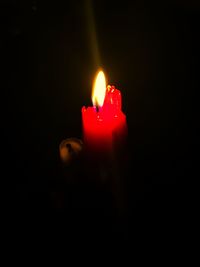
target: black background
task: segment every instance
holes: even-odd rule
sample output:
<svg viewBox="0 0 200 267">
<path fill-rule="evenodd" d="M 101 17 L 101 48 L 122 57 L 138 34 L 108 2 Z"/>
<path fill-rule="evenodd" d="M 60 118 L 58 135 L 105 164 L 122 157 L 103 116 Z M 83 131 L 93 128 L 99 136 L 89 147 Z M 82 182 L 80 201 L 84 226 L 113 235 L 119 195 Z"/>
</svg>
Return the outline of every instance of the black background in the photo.
<svg viewBox="0 0 200 267">
<path fill-rule="evenodd" d="M 1 53 L 2 75 L 1 81 L 2 105 L 1 137 L 2 147 L 2 162 L 1 189 L 5 194 L 3 205 L 8 213 L 17 213 L 16 217 L 20 220 L 22 214 L 43 214 L 52 210 L 49 198 L 50 191 L 57 191 L 53 186 L 49 187 L 49 181 L 55 180 L 59 172 L 59 143 L 64 139 L 70 137 L 82 138 L 81 119 L 81 106 L 91 104 L 91 91 L 93 79 L 98 67 L 103 67 L 109 84 L 113 84 L 121 90 L 123 99 L 123 110 L 127 117 L 128 128 L 129 172 L 129 227 L 133 230 L 132 223 L 139 220 L 151 222 L 155 217 L 159 218 L 159 224 L 167 220 L 170 225 L 178 218 L 180 211 L 190 208 L 191 198 L 195 186 L 190 186 L 194 178 L 199 177 L 196 173 L 198 162 L 198 123 L 199 119 L 197 91 L 199 87 L 198 77 L 199 19 L 200 6 L 198 1 L 118 1 L 97 1 L 91 2 L 100 62 L 95 53 L 94 41 L 91 29 L 92 19 L 88 14 L 88 1 L 1 1 Z M 140 189 L 135 189 L 133 181 L 139 181 Z"/>
</svg>

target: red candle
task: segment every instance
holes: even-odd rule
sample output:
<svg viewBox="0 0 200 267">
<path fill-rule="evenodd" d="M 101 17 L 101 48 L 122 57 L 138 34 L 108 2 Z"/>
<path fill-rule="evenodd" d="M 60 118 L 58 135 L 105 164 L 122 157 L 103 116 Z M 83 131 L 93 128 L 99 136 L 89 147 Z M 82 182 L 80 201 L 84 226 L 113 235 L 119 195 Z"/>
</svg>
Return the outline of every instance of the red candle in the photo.
<svg viewBox="0 0 200 267">
<path fill-rule="evenodd" d="M 85 146 L 91 157 L 98 155 L 104 157 L 105 157 L 111 153 L 124 142 L 126 137 L 127 131 L 126 117 L 121 108 L 121 92 L 114 87 L 109 85 L 106 87 L 105 77 L 102 71 L 99 71 L 94 85 L 92 99 L 93 103 L 93 107 L 82 107 L 82 116 L 83 132 L 84 142 Z"/>
</svg>

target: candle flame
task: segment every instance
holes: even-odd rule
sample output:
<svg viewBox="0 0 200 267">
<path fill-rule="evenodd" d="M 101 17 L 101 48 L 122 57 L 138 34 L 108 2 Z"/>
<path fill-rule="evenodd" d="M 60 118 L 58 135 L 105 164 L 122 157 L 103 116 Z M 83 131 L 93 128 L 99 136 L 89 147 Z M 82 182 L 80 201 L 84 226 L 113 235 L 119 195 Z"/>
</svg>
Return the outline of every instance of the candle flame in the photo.
<svg viewBox="0 0 200 267">
<path fill-rule="evenodd" d="M 104 72 L 100 70 L 97 75 L 94 83 L 92 95 L 92 101 L 94 106 L 101 107 L 103 106 L 105 96 L 106 92 L 106 82 Z"/>
</svg>

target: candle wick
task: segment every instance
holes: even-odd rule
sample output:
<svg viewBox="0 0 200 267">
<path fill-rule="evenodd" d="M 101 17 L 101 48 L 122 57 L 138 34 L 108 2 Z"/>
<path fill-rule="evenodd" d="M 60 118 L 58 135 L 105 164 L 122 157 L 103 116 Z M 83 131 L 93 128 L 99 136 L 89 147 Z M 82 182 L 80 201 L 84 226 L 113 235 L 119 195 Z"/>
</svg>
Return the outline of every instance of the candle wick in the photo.
<svg viewBox="0 0 200 267">
<path fill-rule="evenodd" d="M 96 112 L 99 112 L 99 106 L 97 105 L 94 107 L 96 108 Z"/>
<path fill-rule="evenodd" d="M 96 97 L 95 100 L 95 109 L 98 114 L 100 108 L 98 104 Z"/>
</svg>

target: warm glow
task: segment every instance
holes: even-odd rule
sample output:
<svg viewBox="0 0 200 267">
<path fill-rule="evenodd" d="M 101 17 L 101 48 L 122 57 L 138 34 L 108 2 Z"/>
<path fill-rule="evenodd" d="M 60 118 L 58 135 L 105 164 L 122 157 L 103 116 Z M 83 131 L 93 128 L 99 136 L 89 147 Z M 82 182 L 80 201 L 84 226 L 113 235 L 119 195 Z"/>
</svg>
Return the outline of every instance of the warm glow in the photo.
<svg viewBox="0 0 200 267">
<path fill-rule="evenodd" d="M 106 83 L 105 76 L 103 72 L 104 71 L 99 71 L 96 77 L 93 88 L 92 97 L 92 101 L 94 106 L 102 107 L 103 106 L 106 90 Z"/>
</svg>

